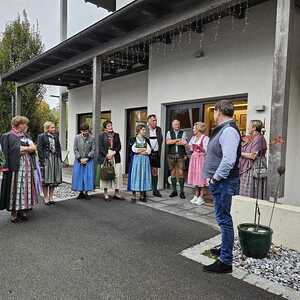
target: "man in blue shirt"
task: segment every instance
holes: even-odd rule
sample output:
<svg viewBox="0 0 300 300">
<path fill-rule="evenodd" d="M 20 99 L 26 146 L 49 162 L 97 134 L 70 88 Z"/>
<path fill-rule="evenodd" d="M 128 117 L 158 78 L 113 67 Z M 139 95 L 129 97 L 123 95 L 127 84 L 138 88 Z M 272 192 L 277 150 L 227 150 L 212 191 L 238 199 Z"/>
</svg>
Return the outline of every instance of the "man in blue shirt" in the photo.
<svg viewBox="0 0 300 300">
<path fill-rule="evenodd" d="M 228 273 L 232 272 L 232 268 L 234 235 L 233 223 L 231 215 L 231 209 L 232 197 L 239 193 L 239 161 L 241 154 L 241 138 L 240 133 L 233 119 L 234 113 L 234 106 L 230 101 L 224 100 L 216 103 L 214 114 L 214 118 L 217 125 L 213 132 L 208 145 L 204 168 L 204 175 L 209 181 L 209 189 L 213 195 L 215 210 L 216 220 L 221 229 L 222 243 L 220 249 L 211 249 L 212 254 L 220 258 L 210 266 L 204 266 L 204 271 L 218 273 Z"/>
</svg>

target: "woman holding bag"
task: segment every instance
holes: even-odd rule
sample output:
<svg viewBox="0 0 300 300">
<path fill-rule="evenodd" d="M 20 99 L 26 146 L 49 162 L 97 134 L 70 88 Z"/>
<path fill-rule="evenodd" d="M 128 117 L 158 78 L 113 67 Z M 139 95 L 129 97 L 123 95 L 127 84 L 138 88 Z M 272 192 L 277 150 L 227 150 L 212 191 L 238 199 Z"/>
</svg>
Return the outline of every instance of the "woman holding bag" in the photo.
<svg viewBox="0 0 300 300">
<path fill-rule="evenodd" d="M 265 139 L 262 133 L 263 127 L 263 123 L 259 120 L 251 120 L 249 127 L 249 136 L 244 138 L 244 142 L 242 146 L 242 150 L 240 162 L 240 195 L 255 198 L 256 198 L 258 194 L 259 199 L 266 199 L 266 185 L 267 181 L 266 174 L 266 160 L 267 144 Z M 256 175 L 256 171 L 257 167 L 261 169 L 261 173 L 259 183 Z"/>
<path fill-rule="evenodd" d="M 101 178 L 100 183 L 100 187 L 104 189 L 104 195 L 105 201 L 111 201 L 108 193 L 109 188 L 114 190 L 114 194 L 113 198 L 117 200 L 124 200 L 121 196 L 120 191 L 122 182 L 122 171 L 120 151 L 121 151 L 121 143 L 120 138 L 118 133 L 114 132 L 113 127 L 113 123 L 110 121 L 105 121 L 103 125 L 103 133 L 99 137 L 99 152 L 98 161 L 101 167 L 101 171 L 103 174 L 104 169 L 112 165 L 114 170 L 114 175 L 109 178 L 105 178 L 104 174 L 100 175 Z"/>
</svg>

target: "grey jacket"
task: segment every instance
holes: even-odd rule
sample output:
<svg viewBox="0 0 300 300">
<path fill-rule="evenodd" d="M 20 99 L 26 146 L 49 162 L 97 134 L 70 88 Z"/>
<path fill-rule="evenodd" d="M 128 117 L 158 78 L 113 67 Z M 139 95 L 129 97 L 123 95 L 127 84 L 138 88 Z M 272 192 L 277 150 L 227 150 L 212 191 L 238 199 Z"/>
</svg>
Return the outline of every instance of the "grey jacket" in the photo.
<svg viewBox="0 0 300 300">
<path fill-rule="evenodd" d="M 75 159 L 79 160 L 80 159 L 86 158 L 90 159 L 94 159 L 95 155 L 95 141 L 94 137 L 90 135 L 86 138 L 83 137 L 79 134 L 75 136 L 74 143 L 74 148 Z"/>
</svg>

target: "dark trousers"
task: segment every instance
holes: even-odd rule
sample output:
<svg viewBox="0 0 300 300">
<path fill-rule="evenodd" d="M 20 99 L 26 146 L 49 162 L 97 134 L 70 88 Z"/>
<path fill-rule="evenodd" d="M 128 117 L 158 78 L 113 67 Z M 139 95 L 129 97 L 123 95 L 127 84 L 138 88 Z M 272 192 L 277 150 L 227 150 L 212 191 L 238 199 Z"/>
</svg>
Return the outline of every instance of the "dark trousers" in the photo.
<svg viewBox="0 0 300 300">
<path fill-rule="evenodd" d="M 238 177 L 234 178 L 229 178 L 215 184 L 210 184 L 209 189 L 213 196 L 215 211 L 216 219 L 219 226 L 220 226 L 222 239 L 220 260 L 225 264 L 232 265 L 233 257 L 234 231 L 232 218 L 231 211 L 232 197 L 240 192 L 239 191 L 240 181 Z"/>
</svg>

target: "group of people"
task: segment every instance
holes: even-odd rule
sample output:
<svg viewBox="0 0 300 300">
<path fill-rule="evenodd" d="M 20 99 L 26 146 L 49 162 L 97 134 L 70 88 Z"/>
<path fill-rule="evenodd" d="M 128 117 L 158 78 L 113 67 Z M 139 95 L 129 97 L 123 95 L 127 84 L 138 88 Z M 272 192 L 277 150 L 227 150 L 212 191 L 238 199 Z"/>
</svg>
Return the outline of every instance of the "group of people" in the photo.
<svg viewBox="0 0 300 300">
<path fill-rule="evenodd" d="M 21 116 L 17 116 L 12 119 L 11 126 L 11 130 L 1 136 L 1 150 L 3 157 L 1 168 L 2 176 L 0 199 L 0 210 L 7 210 L 11 212 L 11 221 L 15 223 L 29 219 L 28 218 L 27 212 L 32 209 L 42 195 L 46 205 L 54 204 L 53 198 L 54 188 L 62 182 L 62 175 L 61 150 L 59 140 L 55 132 L 55 127 L 53 123 L 47 121 L 44 125 L 44 133 L 38 136 L 37 146 L 27 133 L 29 120 L 25 117 Z"/>
<path fill-rule="evenodd" d="M 226 273 L 232 271 L 232 253 L 234 237 L 233 223 L 230 211 L 233 196 L 239 194 L 244 196 L 265 198 L 267 176 L 260 178 L 254 175 L 265 159 L 267 144 L 263 135 L 263 122 L 256 120 L 250 122 L 248 136 L 242 137 L 234 119 L 234 106 L 231 101 L 223 100 L 216 104 L 214 110 L 214 118 L 216 125 L 210 137 L 205 134 L 206 130 L 205 123 L 199 122 L 194 124 L 192 137 L 188 140 L 185 131 L 181 129 L 179 120 L 173 120 L 171 129 L 166 133 L 166 152 L 172 190 L 170 196 L 185 199 L 185 170 L 188 170 L 187 183 L 195 188 L 194 196 L 191 202 L 201 206 L 204 202 L 203 198 L 204 188 L 208 186 L 214 201 L 216 219 L 221 229 L 222 243 L 220 249 L 211 249 L 212 254 L 220 257 L 215 263 L 203 268 L 209 272 Z M 3 174 L 0 198 L 0 211 L 5 209 L 11 212 L 11 221 L 15 223 L 28 219 L 27 213 L 37 203 L 39 198 L 43 196 L 45 205 L 54 204 L 53 196 L 55 187 L 62 183 L 62 162 L 60 142 L 54 124 L 50 122 L 44 123 L 44 133 L 39 134 L 36 145 L 27 133 L 29 120 L 25 117 L 17 116 L 12 119 L 10 131 L 1 136 L 1 151 L 3 158 L 0 162 L 0 169 Z M 97 166 L 100 165 L 100 172 L 107 172 L 107 168 L 113 171 L 113 176 L 100 176 L 100 186 L 104 191 L 105 201 L 112 201 L 108 190 L 114 190 L 113 198 L 121 200 L 122 171 L 120 150 L 122 146 L 119 134 L 115 132 L 111 120 L 103 123 L 103 131 L 99 137 L 99 151 L 96 153 L 95 138 L 91 135 L 89 125 L 83 124 L 80 128 L 80 133 L 74 139 L 74 153 L 75 157 L 72 180 L 72 190 L 79 192 L 78 199 L 90 199 L 89 193 L 95 189 L 95 177 Z M 157 124 L 157 117 L 153 114 L 148 116 L 148 124 L 136 126 L 136 135 L 129 140 L 130 162 L 128 177 L 128 190 L 132 192 L 132 202 L 147 202 L 147 192 L 152 191 L 154 197 L 161 197 L 158 187 L 158 171 L 161 166 L 161 156 L 164 139 L 161 128 Z"/>
</svg>

